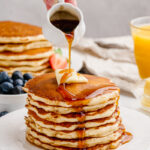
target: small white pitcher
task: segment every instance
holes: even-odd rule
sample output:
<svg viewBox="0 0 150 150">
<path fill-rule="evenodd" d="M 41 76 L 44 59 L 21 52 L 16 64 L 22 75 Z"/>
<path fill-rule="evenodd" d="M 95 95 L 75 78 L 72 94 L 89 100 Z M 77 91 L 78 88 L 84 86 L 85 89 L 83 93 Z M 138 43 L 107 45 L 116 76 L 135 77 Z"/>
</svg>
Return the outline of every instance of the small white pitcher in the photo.
<svg viewBox="0 0 150 150">
<path fill-rule="evenodd" d="M 65 3 L 64 0 L 57 0 L 60 2 L 52 6 L 52 7 L 47 13 L 47 23 L 43 25 L 43 32 L 46 39 L 50 41 L 50 42 L 56 46 L 60 47 L 64 46 L 63 47 L 68 45 L 68 43 L 63 32 L 59 29 L 54 26 L 50 21 L 50 17 L 56 12 L 60 10 L 63 11 L 67 11 L 76 16 L 79 18 L 79 23 L 75 30 L 74 31 L 74 38 L 73 45 L 79 42 L 80 39 L 84 36 L 85 30 L 85 25 L 83 16 L 82 11 L 78 8 L 69 3 Z"/>
</svg>

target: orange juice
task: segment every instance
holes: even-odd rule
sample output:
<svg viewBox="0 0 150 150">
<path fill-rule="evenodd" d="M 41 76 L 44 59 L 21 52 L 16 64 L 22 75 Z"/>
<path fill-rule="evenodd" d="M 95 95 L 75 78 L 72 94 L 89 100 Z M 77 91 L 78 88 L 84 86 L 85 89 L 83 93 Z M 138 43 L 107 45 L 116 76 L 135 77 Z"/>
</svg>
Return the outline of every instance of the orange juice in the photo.
<svg viewBox="0 0 150 150">
<path fill-rule="evenodd" d="M 136 60 L 137 65 L 139 70 L 139 75 L 140 73 L 141 78 L 145 78 L 150 77 L 150 25 L 142 25 L 142 26 L 135 28 L 133 26 L 132 30 L 132 34 L 134 42 L 134 52 Z"/>
</svg>

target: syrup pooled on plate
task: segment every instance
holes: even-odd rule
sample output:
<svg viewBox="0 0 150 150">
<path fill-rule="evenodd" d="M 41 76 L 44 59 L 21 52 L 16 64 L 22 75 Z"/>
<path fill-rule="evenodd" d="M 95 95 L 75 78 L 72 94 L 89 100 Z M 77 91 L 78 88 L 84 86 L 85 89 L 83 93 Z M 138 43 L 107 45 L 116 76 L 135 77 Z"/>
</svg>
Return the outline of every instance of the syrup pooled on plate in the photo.
<svg viewBox="0 0 150 150">
<path fill-rule="evenodd" d="M 130 132 L 126 132 L 126 130 L 123 134 L 123 138 L 121 142 L 121 144 L 125 144 L 132 140 L 133 136 Z"/>
</svg>

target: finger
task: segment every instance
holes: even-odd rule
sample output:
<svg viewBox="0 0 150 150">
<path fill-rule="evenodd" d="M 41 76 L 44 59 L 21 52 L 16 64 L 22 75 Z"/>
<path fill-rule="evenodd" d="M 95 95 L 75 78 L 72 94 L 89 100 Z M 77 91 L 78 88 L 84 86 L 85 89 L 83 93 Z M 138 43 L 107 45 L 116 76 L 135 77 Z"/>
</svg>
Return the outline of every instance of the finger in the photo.
<svg viewBox="0 0 150 150">
<path fill-rule="evenodd" d="M 66 3 L 70 3 L 74 5 L 75 6 L 77 6 L 77 4 L 76 0 L 65 0 Z"/>
<path fill-rule="evenodd" d="M 50 9 L 55 2 L 55 0 L 44 0 L 44 1 L 46 5 L 47 9 Z"/>
</svg>

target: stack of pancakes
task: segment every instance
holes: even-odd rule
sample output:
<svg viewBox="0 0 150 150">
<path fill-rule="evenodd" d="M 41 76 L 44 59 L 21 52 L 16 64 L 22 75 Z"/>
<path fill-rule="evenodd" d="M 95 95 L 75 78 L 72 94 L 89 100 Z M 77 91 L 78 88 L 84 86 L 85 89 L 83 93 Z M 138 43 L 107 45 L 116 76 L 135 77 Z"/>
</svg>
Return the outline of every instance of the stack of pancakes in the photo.
<svg viewBox="0 0 150 150">
<path fill-rule="evenodd" d="M 123 144 L 131 140 L 132 136 L 130 133 L 126 132 L 119 115 L 118 101 L 119 97 L 119 88 L 109 80 L 105 78 L 88 75 L 83 75 L 88 79 L 88 83 L 78 83 L 62 85 L 58 86 L 56 80 L 54 73 L 49 73 L 35 78 L 26 83 L 24 90 L 28 93 L 27 104 L 26 106 L 28 110 L 28 117 L 25 118 L 27 127 L 26 133 L 26 137 L 29 142 L 45 149 L 54 150 L 105 150 L 117 148 L 121 144 Z"/>
<path fill-rule="evenodd" d="M 10 74 L 12 74 L 15 70 L 21 71 L 24 73 L 28 72 L 34 74 L 32 75 L 37 75 L 52 71 L 48 63 L 49 57 L 53 52 L 51 43 L 48 42 L 43 36 L 41 28 L 39 27 L 27 24 L 9 21 L 0 21 L 0 71 L 6 71 Z"/>
</svg>

